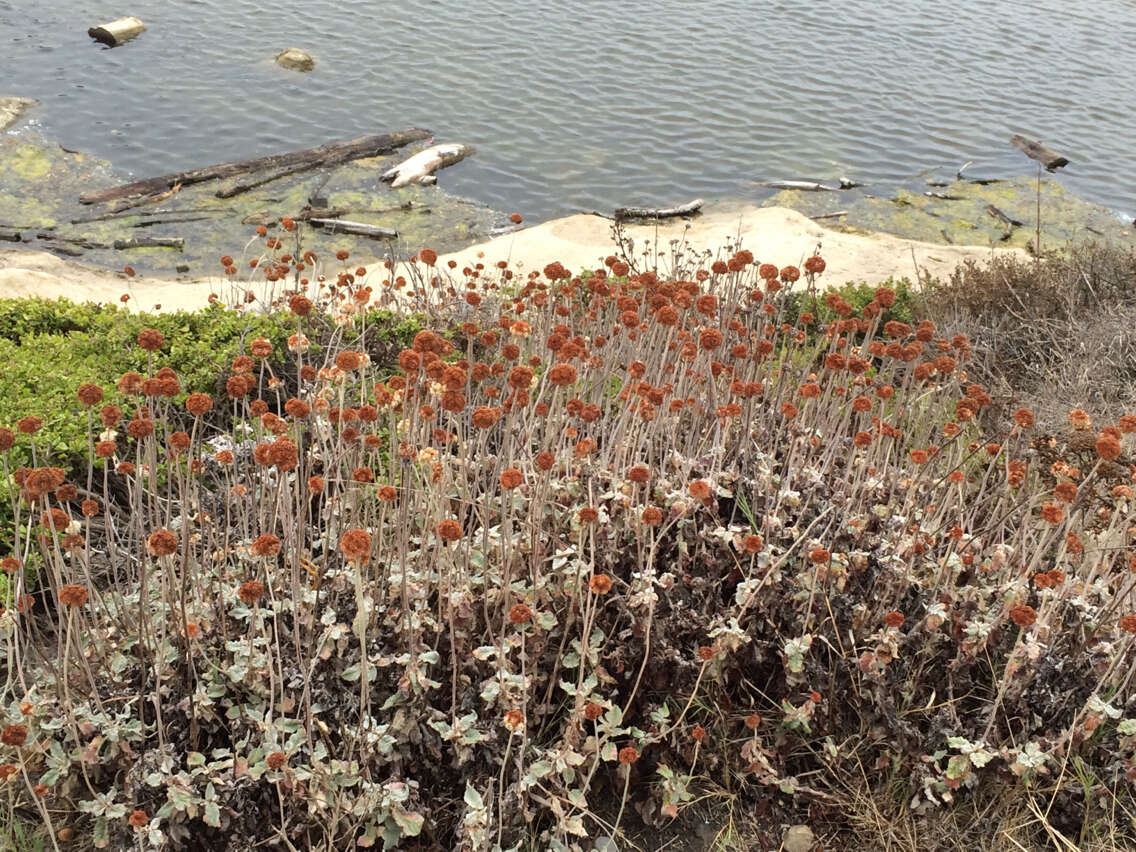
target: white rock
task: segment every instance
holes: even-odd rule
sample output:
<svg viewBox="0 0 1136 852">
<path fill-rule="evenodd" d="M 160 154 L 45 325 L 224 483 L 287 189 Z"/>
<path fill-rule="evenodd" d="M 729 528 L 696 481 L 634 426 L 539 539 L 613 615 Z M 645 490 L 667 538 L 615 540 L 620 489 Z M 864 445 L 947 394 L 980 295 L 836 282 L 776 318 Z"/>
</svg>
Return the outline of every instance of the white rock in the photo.
<svg viewBox="0 0 1136 852">
<path fill-rule="evenodd" d="M 0 97 L 0 132 L 4 131 L 13 124 L 30 108 L 38 103 L 35 99 L 20 97 Z"/>
</svg>

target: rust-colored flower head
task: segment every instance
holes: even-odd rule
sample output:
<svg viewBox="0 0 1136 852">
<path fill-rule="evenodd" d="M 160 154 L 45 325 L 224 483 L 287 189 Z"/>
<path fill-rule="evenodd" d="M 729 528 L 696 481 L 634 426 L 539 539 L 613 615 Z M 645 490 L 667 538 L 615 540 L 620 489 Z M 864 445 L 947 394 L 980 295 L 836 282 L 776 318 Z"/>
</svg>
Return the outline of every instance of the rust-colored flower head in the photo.
<svg viewBox="0 0 1136 852">
<path fill-rule="evenodd" d="M 1042 505 L 1041 514 L 1042 519 L 1049 523 L 1054 524 L 1060 523 L 1064 517 L 1064 512 L 1060 505 L 1053 502 L 1047 502 Z"/>
<path fill-rule="evenodd" d="M 503 721 L 504 726 L 511 732 L 518 732 L 524 728 L 525 721 L 523 712 L 519 709 L 513 708 L 506 712 Z"/>
<path fill-rule="evenodd" d="M 152 556 L 159 557 L 168 556 L 177 552 L 178 548 L 178 541 L 176 536 L 172 531 L 163 528 L 156 531 L 149 536 L 147 540 L 147 550 Z"/>
<path fill-rule="evenodd" d="M 1034 413 L 1029 408 L 1019 408 L 1014 413 L 1013 418 L 1016 424 L 1022 428 L 1030 428 L 1034 425 L 1035 419 Z"/>
<path fill-rule="evenodd" d="M 287 755 L 283 752 L 279 751 L 275 751 L 266 756 L 266 764 L 270 770 L 277 771 L 283 768 L 287 763 Z"/>
<path fill-rule="evenodd" d="M 437 254 L 433 249 L 425 248 L 418 252 L 419 260 L 426 265 L 431 267 L 435 265 L 437 261 Z"/>
<path fill-rule="evenodd" d="M 139 333 L 137 340 L 138 345 L 144 350 L 153 352 L 162 349 L 165 344 L 164 334 L 152 328 L 146 328 Z"/>
<path fill-rule="evenodd" d="M 639 758 L 639 754 L 636 748 L 632 746 L 627 746 L 619 750 L 618 755 L 619 764 L 628 765 L 635 763 Z"/>
<path fill-rule="evenodd" d="M 61 587 L 59 591 L 59 601 L 62 605 L 70 607 L 80 607 L 85 605 L 88 599 L 88 590 L 84 586 L 76 584 L 69 584 Z"/>
<path fill-rule="evenodd" d="M 275 535 L 266 533 L 259 536 L 251 545 L 250 550 L 254 555 L 264 557 L 271 557 L 277 555 L 280 551 L 281 544 L 279 538 Z"/>
<path fill-rule="evenodd" d="M 0 570 L 7 574 L 11 574 L 14 573 L 20 569 L 22 565 L 21 561 L 17 558 L 12 556 L 8 556 L 0 559 Z"/>
<path fill-rule="evenodd" d="M 238 596 L 241 601 L 248 605 L 253 605 L 262 598 L 265 592 L 265 587 L 260 581 L 254 580 L 243 582 L 238 590 Z"/>
<path fill-rule="evenodd" d="M 1120 629 L 1129 633 L 1136 634 L 1136 613 L 1131 613 L 1122 617 L 1119 622 Z"/>
<path fill-rule="evenodd" d="M 70 518 L 68 514 L 60 509 L 55 508 L 42 512 L 40 521 L 41 525 L 45 528 L 60 532 L 66 529 L 70 523 Z"/>
<path fill-rule="evenodd" d="M 536 456 L 534 461 L 538 469 L 545 471 L 551 470 L 551 469 L 555 464 L 555 457 L 550 451 L 543 451 Z"/>
<path fill-rule="evenodd" d="M 171 433 L 168 439 L 168 444 L 171 450 L 175 453 L 185 452 L 191 446 L 191 441 L 190 436 L 185 432 L 180 430 Z"/>
<path fill-rule="evenodd" d="M 692 731 L 691 734 L 692 739 L 697 743 L 701 744 L 705 739 L 708 732 L 702 725 L 696 725 Z"/>
<path fill-rule="evenodd" d="M 515 468 L 508 468 L 501 473 L 499 479 L 502 489 L 509 490 L 519 487 L 524 481 L 524 477 L 521 471 Z"/>
<path fill-rule="evenodd" d="M 809 561 L 815 564 L 826 564 L 830 561 L 831 557 L 830 551 L 822 547 L 816 547 L 809 551 L 808 557 Z"/>
<path fill-rule="evenodd" d="M 348 372 L 356 370 L 362 365 L 362 360 L 358 352 L 348 350 L 344 350 L 337 354 L 335 360 L 335 365 L 341 370 Z"/>
<path fill-rule="evenodd" d="M 885 615 L 883 620 L 886 626 L 893 628 L 897 628 L 902 627 L 905 621 L 905 615 L 897 610 L 894 610 L 889 612 Z"/>
<path fill-rule="evenodd" d="M 507 616 L 511 622 L 518 625 L 524 624 L 530 621 L 533 615 L 532 610 L 525 604 L 519 603 L 512 606 Z"/>
<path fill-rule="evenodd" d="M 751 713 L 745 718 L 744 723 L 749 730 L 755 730 L 761 725 L 761 718 L 759 714 L 755 713 Z"/>
<path fill-rule="evenodd" d="M 292 313 L 298 316 L 305 316 L 310 314 L 313 308 L 313 304 L 311 300 L 305 296 L 300 294 L 296 294 L 291 297 L 289 301 L 289 308 Z"/>
<path fill-rule="evenodd" d="M 0 452 L 6 452 L 11 449 L 15 441 L 15 436 L 11 429 L 4 427 L 0 429 Z"/>
<path fill-rule="evenodd" d="M 1037 619 L 1037 613 L 1032 606 L 1022 604 L 1012 607 L 1009 613 L 1011 620 L 1020 627 L 1025 628 L 1034 624 Z"/>
<path fill-rule="evenodd" d="M 812 255 L 805 261 L 804 266 L 807 273 L 814 274 L 819 274 L 825 271 L 826 265 L 825 261 L 818 255 Z"/>
<path fill-rule="evenodd" d="M 196 417 L 202 416 L 212 409 L 213 405 L 213 401 L 211 396 L 207 394 L 199 392 L 191 393 L 186 399 L 185 406 L 187 411 Z"/>
<path fill-rule="evenodd" d="M 128 819 L 129 824 L 136 829 L 141 829 L 147 826 L 149 819 L 145 811 L 141 809 L 136 809 L 129 814 Z"/>
<path fill-rule="evenodd" d="M 584 706 L 583 714 L 588 721 L 594 721 L 600 717 L 603 713 L 603 709 L 602 705 L 596 702 L 589 702 Z"/>
<path fill-rule="evenodd" d="M 11 724 L 3 727 L 0 731 L 0 743 L 11 746 L 18 747 L 22 747 L 27 740 L 28 730 L 26 726 L 22 724 Z"/>
<path fill-rule="evenodd" d="M 370 559 L 372 547 L 372 537 L 368 531 L 361 529 L 349 529 L 344 532 L 339 543 L 339 549 L 349 561 L 361 564 Z"/>
<path fill-rule="evenodd" d="M 700 646 L 697 650 L 697 655 L 702 662 L 707 662 L 711 661 L 715 658 L 716 654 L 715 648 L 711 646 Z"/>
<path fill-rule="evenodd" d="M 577 517 L 580 523 L 595 523 L 599 518 L 598 510 L 590 506 L 584 506 L 578 510 Z"/>
<path fill-rule="evenodd" d="M 709 497 L 711 492 L 710 484 L 706 480 L 698 479 L 690 483 L 688 487 L 689 494 L 696 499 L 703 500 Z"/>
<path fill-rule="evenodd" d="M 641 519 L 644 524 L 648 526 L 657 526 L 663 521 L 663 513 L 658 507 L 652 506 L 648 506 L 641 512 Z"/>
<path fill-rule="evenodd" d="M 436 528 L 436 532 L 441 539 L 448 542 L 454 542 L 458 540 L 462 537 L 462 528 L 460 523 L 455 519 L 448 519 L 439 523 Z"/>
<path fill-rule="evenodd" d="M 1119 441 L 1112 434 L 1101 434 L 1098 438 L 1095 445 L 1096 452 L 1100 458 L 1106 461 L 1114 461 L 1120 456 L 1122 449 Z"/>
<path fill-rule="evenodd" d="M 1081 408 L 1075 408 L 1069 412 L 1068 417 L 1071 428 L 1078 431 L 1084 431 L 1090 429 L 1092 425 L 1092 421 L 1090 415 Z"/>
<path fill-rule="evenodd" d="M 569 364 L 561 363 L 552 367 L 548 374 L 549 380 L 553 385 L 562 386 L 566 386 L 573 383 L 577 380 L 578 374 L 576 368 Z"/>
<path fill-rule="evenodd" d="M 102 401 L 103 397 L 103 389 L 94 383 L 85 383 L 80 385 L 77 391 L 77 395 L 81 403 L 86 407 L 91 407 Z"/>
<path fill-rule="evenodd" d="M 17 774 L 19 770 L 18 767 L 12 764 L 0 764 L 0 784 L 7 782 L 12 777 Z"/>
<path fill-rule="evenodd" d="M 21 418 L 17 422 L 17 429 L 22 433 L 31 435 L 37 432 L 42 426 L 42 419 L 35 416 L 26 416 Z"/>
<path fill-rule="evenodd" d="M 610 576 L 606 574 L 598 574 L 592 576 L 589 581 L 589 589 L 594 593 L 598 595 L 604 595 L 611 591 L 612 585 L 612 580 Z"/>
</svg>

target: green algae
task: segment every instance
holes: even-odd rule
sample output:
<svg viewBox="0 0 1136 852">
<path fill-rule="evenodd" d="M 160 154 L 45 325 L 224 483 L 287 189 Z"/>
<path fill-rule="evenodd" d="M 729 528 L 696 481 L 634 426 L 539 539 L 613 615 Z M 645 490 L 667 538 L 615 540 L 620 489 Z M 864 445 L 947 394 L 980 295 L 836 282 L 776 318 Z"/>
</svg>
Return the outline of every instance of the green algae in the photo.
<svg viewBox="0 0 1136 852">
<path fill-rule="evenodd" d="M 114 210 L 112 205 L 79 205 L 79 194 L 124 182 L 108 163 L 88 155 L 69 153 L 31 128 L 0 138 L 0 225 L 22 229 L 26 248 L 74 247 L 78 239 L 104 247 L 84 249 L 79 261 L 117 270 L 128 264 L 144 275 L 174 276 L 178 267 L 188 265 L 192 276 L 220 275 L 219 257 L 228 254 L 238 259 L 242 270 L 266 252 L 263 238 L 256 235 L 257 223 L 272 227 L 284 216 L 300 219 L 312 196 L 320 195 L 346 219 L 395 229 L 397 240 L 373 240 L 300 225 L 302 248 L 327 258 L 344 249 L 361 262 L 391 254 L 406 256 L 426 246 L 443 253 L 489 237 L 492 228 L 505 222 L 504 214 L 430 186 L 410 186 L 394 190 L 379 180 L 381 173 L 414 152 L 412 148 L 327 170 L 312 170 L 270 182 L 228 199 L 216 198 L 217 190 L 230 186 L 234 181 L 217 181 L 187 186 L 165 200 L 127 210 L 100 221 L 92 221 Z M 113 250 L 114 241 L 142 237 L 183 237 L 185 251 L 165 249 Z M 38 229 L 48 229 L 49 240 L 40 238 Z"/>
<path fill-rule="evenodd" d="M 822 192 L 782 191 L 765 200 L 762 206 L 784 206 L 815 217 L 845 210 L 844 216 L 819 219 L 825 226 L 858 233 L 882 232 L 916 240 L 964 245 L 992 245 L 1025 247 L 1034 240 L 1037 222 L 1037 177 L 1025 175 L 988 184 L 961 181 L 926 189 L 946 198 L 928 196 L 922 187 L 905 187 L 888 197 L 873 196 L 867 191 Z M 1088 241 L 1132 243 L 1132 230 L 1105 207 L 1091 203 L 1068 192 L 1056 179 L 1047 176 L 1041 180 L 1041 236 L 1043 248 L 1055 248 Z M 986 212 L 991 204 L 1011 219 L 1023 223 L 1008 230 L 1000 220 Z"/>
</svg>

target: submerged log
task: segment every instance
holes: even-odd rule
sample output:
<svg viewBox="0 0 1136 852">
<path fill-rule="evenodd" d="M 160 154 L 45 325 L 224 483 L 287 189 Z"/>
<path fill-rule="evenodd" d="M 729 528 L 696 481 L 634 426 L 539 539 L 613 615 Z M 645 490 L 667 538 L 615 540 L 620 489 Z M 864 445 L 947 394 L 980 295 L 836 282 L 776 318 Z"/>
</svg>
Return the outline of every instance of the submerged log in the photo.
<svg viewBox="0 0 1136 852">
<path fill-rule="evenodd" d="M 302 171 L 309 170 L 310 166 L 306 164 L 298 164 L 258 177 L 236 182 L 230 186 L 217 190 L 215 197 L 226 199 L 230 198 L 271 182 L 284 178 Z"/>
<path fill-rule="evenodd" d="M 408 144 L 428 138 L 431 134 L 425 129 L 411 128 L 405 130 L 333 142 L 315 148 L 224 163 L 184 172 L 175 173 L 133 182 L 108 189 L 86 193 L 79 197 L 82 204 L 100 203 L 142 196 L 158 195 L 178 185 L 187 185 L 246 174 L 265 169 L 279 170 L 293 167 L 314 168 L 382 155 Z"/>
<path fill-rule="evenodd" d="M 704 204 L 704 200 L 700 198 L 681 205 L 664 208 L 630 207 L 617 208 L 614 212 L 614 218 L 617 220 L 637 218 L 645 218 L 664 219 L 692 215 L 698 213 Z"/>
<path fill-rule="evenodd" d="M 399 236 L 397 230 L 369 224 L 329 218 L 309 218 L 311 225 L 322 226 L 327 233 L 342 233 L 379 239 L 395 239 Z"/>
<path fill-rule="evenodd" d="M 137 36 L 147 28 L 138 17 L 126 16 L 111 22 L 88 29 L 88 35 L 95 40 L 112 47 L 117 46 Z"/>
<path fill-rule="evenodd" d="M 1039 142 L 1027 139 L 1020 135 L 1016 134 L 1010 137 L 1010 142 L 1030 158 L 1042 164 L 1048 171 L 1053 172 L 1058 168 L 1068 165 L 1068 159 L 1043 145 Z"/>
<path fill-rule="evenodd" d="M 134 238 L 115 240 L 112 247 L 117 250 L 127 250 L 141 248 L 172 248 L 180 251 L 184 249 L 185 242 L 183 238 L 175 237 L 138 237 Z"/>
</svg>

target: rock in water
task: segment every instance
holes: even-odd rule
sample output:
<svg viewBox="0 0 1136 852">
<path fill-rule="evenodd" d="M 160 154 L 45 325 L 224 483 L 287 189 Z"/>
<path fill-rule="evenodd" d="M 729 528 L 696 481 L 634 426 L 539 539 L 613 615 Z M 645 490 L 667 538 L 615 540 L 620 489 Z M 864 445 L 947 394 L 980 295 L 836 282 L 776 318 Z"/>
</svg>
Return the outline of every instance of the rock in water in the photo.
<svg viewBox="0 0 1136 852">
<path fill-rule="evenodd" d="M 292 70 L 306 72 L 314 69 L 315 62 L 312 56 L 304 50 L 297 48 L 287 48 L 279 53 L 275 58 L 275 62 L 282 67 Z"/>
<path fill-rule="evenodd" d="M 4 131 L 13 124 L 30 108 L 38 103 L 35 99 L 20 97 L 0 97 L 0 132 Z"/>
</svg>

